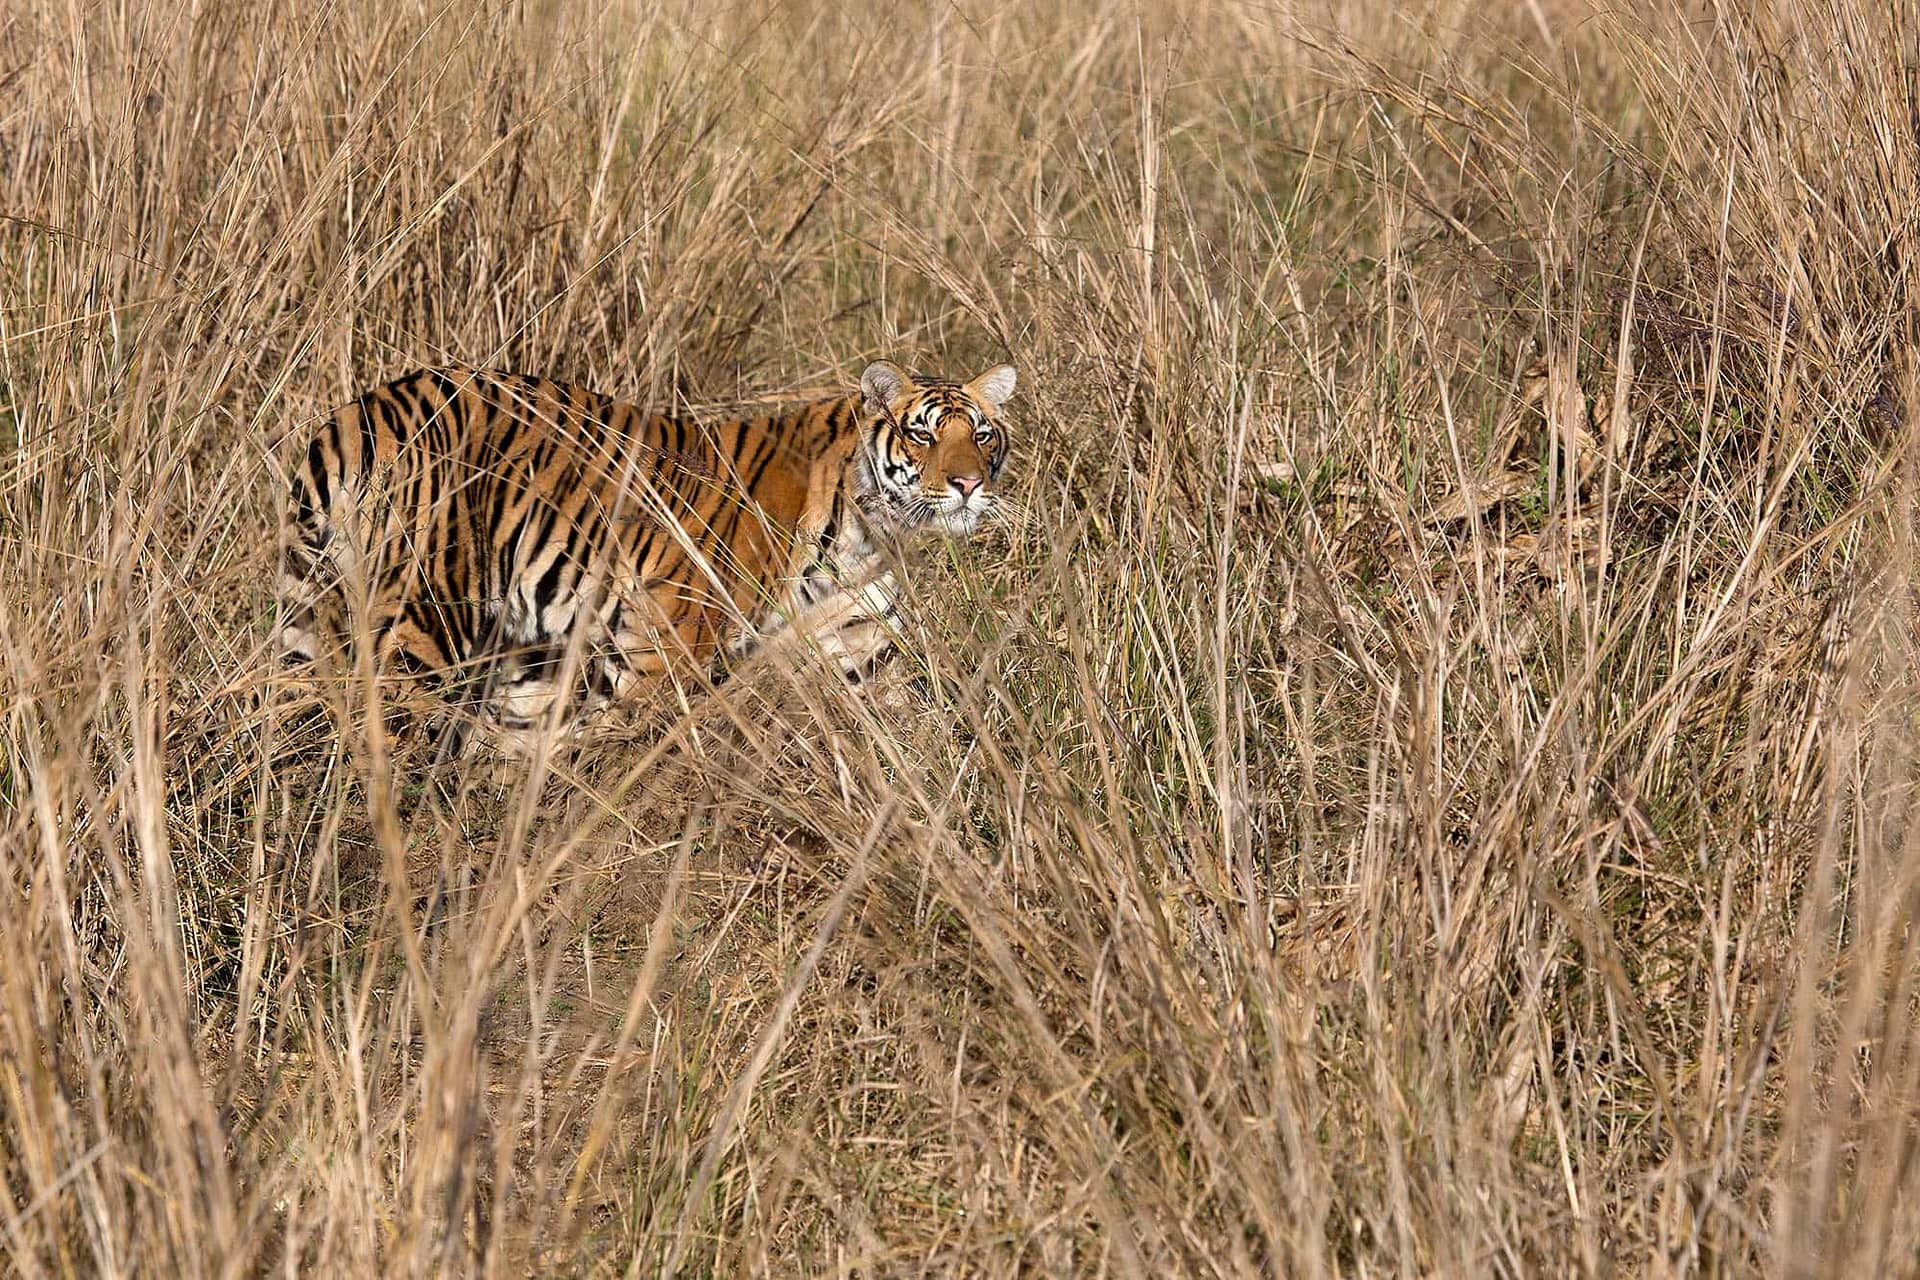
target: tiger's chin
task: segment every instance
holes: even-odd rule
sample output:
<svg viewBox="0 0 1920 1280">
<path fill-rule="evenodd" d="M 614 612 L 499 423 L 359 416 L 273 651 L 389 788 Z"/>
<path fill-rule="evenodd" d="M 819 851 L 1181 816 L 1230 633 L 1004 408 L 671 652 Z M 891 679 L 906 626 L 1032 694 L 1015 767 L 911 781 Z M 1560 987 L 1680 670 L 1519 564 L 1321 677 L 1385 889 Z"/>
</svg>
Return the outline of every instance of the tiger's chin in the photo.
<svg viewBox="0 0 1920 1280">
<path fill-rule="evenodd" d="M 938 505 L 918 496 L 903 498 L 883 490 L 861 505 L 869 514 L 879 517 L 881 523 L 902 534 L 925 530 L 956 538 L 972 535 L 992 516 L 993 504 L 991 497 L 953 506 Z"/>
<path fill-rule="evenodd" d="M 976 532 L 991 510 L 987 507 L 968 506 L 950 511 L 937 511 L 928 516 L 923 526 L 950 537 L 966 537 Z"/>
<path fill-rule="evenodd" d="M 961 538 L 973 535 L 991 514 L 993 501 L 989 498 L 948 506 L 922 501 L 915 503 L 901 523 L 906 528 L 937 533 L 948 537 Z"/>
</svg>

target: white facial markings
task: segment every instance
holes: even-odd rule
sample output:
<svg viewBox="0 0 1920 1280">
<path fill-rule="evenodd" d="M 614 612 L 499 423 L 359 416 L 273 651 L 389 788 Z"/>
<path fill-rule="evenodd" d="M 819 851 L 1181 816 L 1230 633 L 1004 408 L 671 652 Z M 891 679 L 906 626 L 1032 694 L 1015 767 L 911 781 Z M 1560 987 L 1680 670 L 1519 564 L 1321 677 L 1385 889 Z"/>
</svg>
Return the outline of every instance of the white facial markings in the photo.
<svg viewBox="0 0 1920 1280">
<path fill-rule="evenodd" d="M 978 396 L 951 384 L 926 385 L 905 403 L 873 403 L 874 420 L 864 469 L 873 511 L 896 529 L 932 527 L 951 535 L 970 534 L 998 505 L 990 490 L 1005 459 L 1006 445 L 998 424 Z"/>
</svg>

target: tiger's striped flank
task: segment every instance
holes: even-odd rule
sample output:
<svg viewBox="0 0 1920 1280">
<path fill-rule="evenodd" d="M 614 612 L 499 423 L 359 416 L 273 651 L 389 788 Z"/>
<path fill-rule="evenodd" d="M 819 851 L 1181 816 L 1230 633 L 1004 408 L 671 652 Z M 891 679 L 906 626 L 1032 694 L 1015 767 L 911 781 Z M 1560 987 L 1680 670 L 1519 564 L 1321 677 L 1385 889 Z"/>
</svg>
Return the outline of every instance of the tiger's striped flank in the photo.
<svg viewBox="0 0 1920 1280">
<path fill-rule="evenodd" d="M 857 681 L 888 648 L 895 611 L 893 576 L 881 568 L 886 541 L 923 528 L 963 537 L 991 513 L 1009 445 L 1000 410 L 1015 389 L 1015 370 L 1000 364 L 967 383 L 909 375 L 884 360 L 867 368 L 857 392 L 776 415 L 707 424 L 645 411 L 580 387 L 516 374 L 457 367 L 419 370 L 365 393 L 323 423 L 294 467 L 280 601 L 280 646 L 291 659 L 314 662 L 364 627 L 381 666 L 445 679 L 466 672 L 482 681 L 484 707 L 507 727 L 526 728 L 548 716 L 564 691 L 596 706 L 676 667 L 697 671 L 799 625 Z"/>
</svg>

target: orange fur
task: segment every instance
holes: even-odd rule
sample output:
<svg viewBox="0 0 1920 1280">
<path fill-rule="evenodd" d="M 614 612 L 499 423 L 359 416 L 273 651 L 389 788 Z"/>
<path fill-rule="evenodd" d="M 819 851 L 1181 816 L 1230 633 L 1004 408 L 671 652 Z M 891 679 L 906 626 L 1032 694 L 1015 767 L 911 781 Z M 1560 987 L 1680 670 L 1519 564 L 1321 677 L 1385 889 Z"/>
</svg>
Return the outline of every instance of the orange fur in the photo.
<svg viewBox="0 0 1920 1280">
<path fill-rule="evenodd" d="M 882 540 L 924 525 L 966 533 L 992 505 L 991 485 L 1007 454 L 998 408 L 1012 389 L 1013 370 L 1001 365 L 968 385 L 912 379 L 884 362 L 870 367 L 859 392 L 770 416 L 708 424 L 647 412 L 581 388 L 532 377 L 460 368 L 419 371 L 367 392 L 322 425 L 293 474 L 294 517 L 283 589 L 283 644 L 292 655 L 312 659 L 326 646 L 318 616 L 321 603 L 358 605 L 383 661 L 438 675 L 479 665 L 494 683 L 490 704 L 508 722 L 530 723 L 550 706 L 567 647 L 578 645 L 590 695 L 604 699 L 677 663 L 705 666 L 725 647 L 740 651 L 761 634 L 858 599 L 854 612 L 867 624 L 889 620 L 891 597 L 863 590 Z"/>
</svg>

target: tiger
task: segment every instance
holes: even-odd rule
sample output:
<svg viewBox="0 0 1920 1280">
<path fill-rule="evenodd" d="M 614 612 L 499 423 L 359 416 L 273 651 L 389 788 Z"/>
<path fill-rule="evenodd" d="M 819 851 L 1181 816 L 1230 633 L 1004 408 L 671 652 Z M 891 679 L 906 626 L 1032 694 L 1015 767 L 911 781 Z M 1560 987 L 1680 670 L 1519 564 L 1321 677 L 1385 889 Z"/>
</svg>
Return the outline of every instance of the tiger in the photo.
<svg viewBox="0 0 1920 1280">
<path fill-rule="evenodd" d="M 1011 444 L 1003 412 L 1017 385 L 1014 367 L 998 363 L 967 382 L 913 374 L 884 359 L 867 366 L 855 391 L 772 415 L 710 423 L 643 409 L 567 382 L 465 366 L 419 369 L 365 392 L 321 423 L 292 469 L 277 609 L 282 657 L 309 665 L 338 652 L 350 618 L 372 642 L 377 668 L 443 683 L 462 674 L 478 677 L 482 712 L 510 731 L 579 717 L 677 669 L 719 678 L 768 641 L 789 631 L 806 635 L 857 684 L 893 649 L 898 632 L 896 585 L 886 550 L 920 529 L 964 539 L 994 515 Z"/>
</svg>

